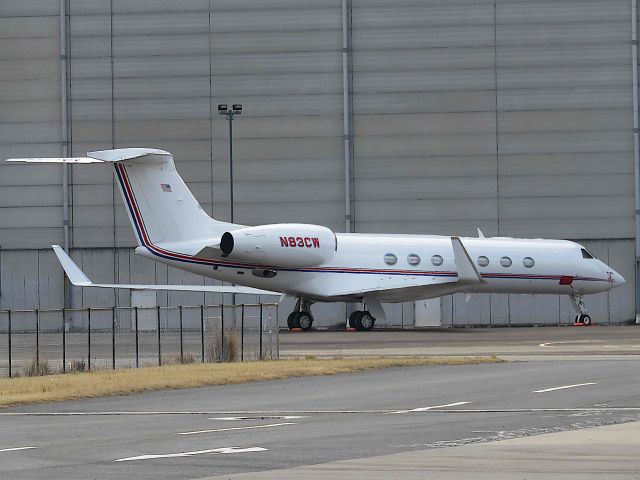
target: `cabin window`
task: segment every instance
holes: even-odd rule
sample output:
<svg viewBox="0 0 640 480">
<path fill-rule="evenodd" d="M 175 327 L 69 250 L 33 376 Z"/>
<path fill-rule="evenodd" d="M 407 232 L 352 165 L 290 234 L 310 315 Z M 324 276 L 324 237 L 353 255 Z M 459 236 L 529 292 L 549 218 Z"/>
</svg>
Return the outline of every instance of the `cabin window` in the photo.
<svg viewBox="0 0 640 480">
<path fill-rule="evenodd" d="M 529 257 L 525 257 L 523 260 L 523 263 L 524 267 L 529 268 L 533 267 L 535 264 L 535 262 L 533 258 Z"/>
<path fill-rule="evenodd" d="M 434 266 L 439 266 L 443 264 L 443 257 L 439 255 L 436 254 L 431 257 L 431 261 Z"/>
<path fill-rule="evenodd" d="M 582 248 L 581 250 L 583 258 L 588 259 L 594 259 L 594 256 L 589 253 L 586 249 Z"/>
<path fill-rule="evenodd" d="M 512 261 L 509 257 L 505 256 L 503 256 L 502 258 L 501 256 L 500 262 L 501 266 L 505 267 L 506 268 L 511 266 L 512 265 Z"/>
<path fill-rule="evenodd" d="M 407 257 L 407 261 L 409 265 L 415 266 L 421 263 L 421 258 L 416 254 L 409 254 Z"/>
<path fill-rule="evenodd" d="M 489 265 L 489 259 L 485 256 L 479 256 L 477 260 L 477 264 L 482 267 L 485 267 Z"/>
<path fill-rule="evenodd" d="M 387 253 L 384 257 L 384 262 L 388 265 L 395 265 L 397 262 L 397 256 L 391 253 Z"/>
</svg>

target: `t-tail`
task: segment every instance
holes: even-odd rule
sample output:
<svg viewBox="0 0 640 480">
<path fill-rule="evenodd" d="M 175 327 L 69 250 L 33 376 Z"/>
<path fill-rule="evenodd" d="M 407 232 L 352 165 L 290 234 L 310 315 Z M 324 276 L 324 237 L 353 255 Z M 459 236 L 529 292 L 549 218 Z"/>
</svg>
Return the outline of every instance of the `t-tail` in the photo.
<svg viewBox="0 0 640 480">
<path fill-rule="evenodd" d="M 13 159 L 9 160 L 36 163 L 67 163 L 74 164 L 107 162 L 113 163 L 117 180 L 138 244 L 147 247 L 160 243 L 174 244 L 184 241 L 219 239 L 224 232 L 237 227 L 232 224 L 218 221 L 210 217 L 202 208 L 176 170 L 172 154 L 163 150 L 143 148 L 128 148 L 88 152 L 86 157 Z"/>
</svg>

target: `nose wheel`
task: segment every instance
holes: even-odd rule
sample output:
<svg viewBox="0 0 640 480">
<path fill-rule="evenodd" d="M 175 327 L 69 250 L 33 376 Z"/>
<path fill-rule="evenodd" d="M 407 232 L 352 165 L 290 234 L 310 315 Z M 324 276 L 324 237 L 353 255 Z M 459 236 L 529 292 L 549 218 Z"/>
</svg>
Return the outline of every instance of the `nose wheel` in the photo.
<svg viewBox="0 0 640 480">
<path fill-rule="evenodd" d="M 592 324 L 591 317 L 587 314 L 585 304 L 584 306 L 583 298 L 582 294 L 575 294 L 570 297 L 573 305 L 575 309 L 579 312 L 574 318 L 574 324 L 579 325 L 589 326 Z"/>
<path fill-rule="evenodd" d="M 577 324 L 582 324 L 586 326 L 590 326 L 591 324 L 591 317 L 587 314 L 579 314 L 575 316 L 574 323 Z"/>
</svg>

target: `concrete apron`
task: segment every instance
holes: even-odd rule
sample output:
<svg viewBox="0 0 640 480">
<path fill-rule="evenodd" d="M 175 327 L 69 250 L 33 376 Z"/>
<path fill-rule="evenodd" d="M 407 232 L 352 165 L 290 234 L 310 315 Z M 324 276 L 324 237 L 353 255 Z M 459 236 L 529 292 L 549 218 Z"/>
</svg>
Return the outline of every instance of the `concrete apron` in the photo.
<svg viewBox="0 0 640 480">
<path fill-rule="evenodd" d="M 637 480 L 640 476 L 640 422 L 633 422 L 498 441 L 461 446 L 438 448 L 292 468 L 207 478 L 279 480 L 283 478 L 319 480 L 329 478 L 338 478 L 348 480 L 372 480 L 394 478 L 409 480 L 431 478 L 442 480 L 508 480 L 525 478 L 529 480 L 547 479 L 582 480 L 620 479 Z"/>
</svg>

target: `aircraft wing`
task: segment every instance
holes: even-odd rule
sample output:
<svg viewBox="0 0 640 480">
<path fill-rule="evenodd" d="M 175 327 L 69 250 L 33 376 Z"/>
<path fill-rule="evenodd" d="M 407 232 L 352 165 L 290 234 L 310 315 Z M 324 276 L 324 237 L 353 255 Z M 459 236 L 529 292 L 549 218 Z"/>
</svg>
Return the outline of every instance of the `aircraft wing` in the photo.
<svg viewBox="0 0 640 480">
<path fill-rule="evenodd" d="M 55 253 L 70 281 L 74 285 L 84 287 L 112 288 L 142 290 L 161 290 L 182 291 L 226 293 L 266 295 L 280 295 L 280 292 L 276 292 L 258 289 L 242 286 L 218 286 L 196 285 L 165 285 L 123 284 L 97 284 L 92 282 L 59 245 L 53 245 L 52 247 Z"/>
<path fill-rule="evenodd" d="M 392 302 L 419 300 L 434 298 L 455 293 L 463 292 L 469 289 L 471 285 L 455 281 L 448 281 L 444 279 L 434 279 L 419 285 L 407 286 L 391 288 L 387 287 L 368 289 L 355 290 L 334 295 L 329 298 L 337 300 L 351 300 L 356 297 L 371 298 L 383 303 L 388 302 Z"/>
<path fill-rule="evenodd" d="M 457 271 L 457 277 L 417 277 L 413 283 L 383 285 L 370 288 L 365 287 L 358 289 L 346 291 L 335 290 L 329 296 L 337 299 L 361 296 L 375 299 L 381 302 L 391 302 L 412 299 L 416 300 L 432 298 L 459 292 L 463 292 L 486 282 L 482 277 L 470 257 L 459 237 L 451 237 L 455 263 Z"/>
</svg>

